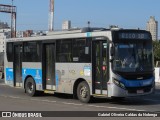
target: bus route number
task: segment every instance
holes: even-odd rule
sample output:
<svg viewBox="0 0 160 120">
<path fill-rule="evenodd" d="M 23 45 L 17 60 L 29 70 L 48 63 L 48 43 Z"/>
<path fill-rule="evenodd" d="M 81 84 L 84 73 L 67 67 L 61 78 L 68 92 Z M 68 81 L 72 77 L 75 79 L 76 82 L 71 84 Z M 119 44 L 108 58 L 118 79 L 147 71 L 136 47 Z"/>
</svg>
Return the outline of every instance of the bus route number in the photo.
<svg viewBox="0 0 160 120">
<path fill-rule="evenodd" d="M 119 39 L 145 39 L 145 34 L 143 33 L 121 33 L 119 37 L 121 38 Z"/>
</svg>

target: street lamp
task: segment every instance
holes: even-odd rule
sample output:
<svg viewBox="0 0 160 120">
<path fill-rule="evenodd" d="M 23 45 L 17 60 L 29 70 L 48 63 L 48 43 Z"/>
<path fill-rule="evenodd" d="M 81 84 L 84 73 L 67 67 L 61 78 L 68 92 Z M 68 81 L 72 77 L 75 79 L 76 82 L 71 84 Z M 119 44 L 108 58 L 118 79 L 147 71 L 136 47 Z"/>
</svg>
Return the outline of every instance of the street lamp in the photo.
<svg viewBox="0 0 160 120">
<path fill-rule="evenodd" d="M 87 24 L 88 24 L 88 28 L 90 28 L 90 21 L 88 21 Z"/>
</svg>

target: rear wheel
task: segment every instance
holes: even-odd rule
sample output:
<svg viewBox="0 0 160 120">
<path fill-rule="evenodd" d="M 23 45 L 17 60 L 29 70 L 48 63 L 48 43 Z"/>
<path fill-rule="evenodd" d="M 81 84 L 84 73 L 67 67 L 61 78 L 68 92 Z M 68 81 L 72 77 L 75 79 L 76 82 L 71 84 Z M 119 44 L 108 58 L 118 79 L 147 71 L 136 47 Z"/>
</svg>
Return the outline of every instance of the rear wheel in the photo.
<svg viewBox="0 0 160 120">
<path fill-rule="evenodd" d="M 87 103 L 89 102 L 91 97 L 90 94 L 90 90 L 88 85 L 87 82 L 83 81 L 84 82 L 79 83 L 77 90 L 77 95 L 78 99 L 82 102 Z"/>
<path fill-rule="evenodd" d="M 25 89 L 26 93 L 30 96 L 35 96 L 37 92 L 36 91 L 36 85 L 33 79 L 34 78 L 28 77 L 30 78 L 27 78 L 25 85 Z"/>
</svg>

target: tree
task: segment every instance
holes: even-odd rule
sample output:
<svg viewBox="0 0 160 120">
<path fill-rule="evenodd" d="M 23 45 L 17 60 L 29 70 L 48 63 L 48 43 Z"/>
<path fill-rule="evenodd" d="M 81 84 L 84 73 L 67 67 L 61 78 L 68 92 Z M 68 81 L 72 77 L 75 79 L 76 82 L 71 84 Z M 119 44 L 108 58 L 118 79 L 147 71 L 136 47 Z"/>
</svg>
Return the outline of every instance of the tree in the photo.
<svg viewBox="0 0 160 120">
<path fill-rule="evenodd" d="M 160 42 L 158 41 L 153 41 L 153 46 L 154 60 L 156 64 L 156 61 L 160 61 Z"/>
</svg>

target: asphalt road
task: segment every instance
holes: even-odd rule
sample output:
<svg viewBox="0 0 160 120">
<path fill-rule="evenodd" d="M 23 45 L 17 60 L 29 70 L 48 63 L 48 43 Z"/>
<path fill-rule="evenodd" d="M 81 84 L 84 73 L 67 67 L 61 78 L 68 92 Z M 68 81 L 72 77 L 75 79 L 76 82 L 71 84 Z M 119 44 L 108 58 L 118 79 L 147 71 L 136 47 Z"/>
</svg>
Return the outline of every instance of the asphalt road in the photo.
<svg viewBox="0 0 160 120">
<path fill-rule="evenodd" d="M 155 94 L 147 96 L 135 97 L 131 98 L 127 98 L 123 100 L 117 101 L 119 100 L 105 99 L 97 99 L 93 100 L 93 102 L 88 104 L 82 103 L 78 100 L 72 99 L 72 95 L 63 95 L 65 94 L 51 95 L 47 94 L 41 95 L 35 97 L 31 97 L 24 93 L 24 90 L 20 88 L 15 88 L 8 86 L 7 87 L 1 79 L 0 82 L 0 111 L 128 111 L 130 112 L 135 111 L 139 112 L 140 111 L 152 112 L 157 113 L 155 112 L 160 111 L 160 84 L 156 84 L 156 90 Z M 160 119 L 160 117 L 158 118 L 142 117 L 144 118 L 132 117 L 134 118 L 129 117 L 127 118 L 122 117 L 121 119 L 124 120 L 132 119 L 133 120 L 144 120 L 149 120 L 153 119 L 157 120 Z M 102 120 L 106 120 L 113 119 L 113 117 L 111 118 L 107 117 L 99 117 L 98 116 L 98 120 L 104 119 Z M 84 118 L 83 119 L 91 120 L 97 120 L 97 118 L 93 117 L 95 118 L 87 117 L 89 118 Z M 70 120 L 75 118 L 69 118 L 65 118 L 65 120 Z M 60 118 L 55 118 L 53 120 L 57 119 L 59 120 L 63 120 Z M 76 118 L 77 119 L 82 120 L 82 119 L 82 118 Z M 120 116 L 118 119 L 120 120 Z"/>
</svg>

